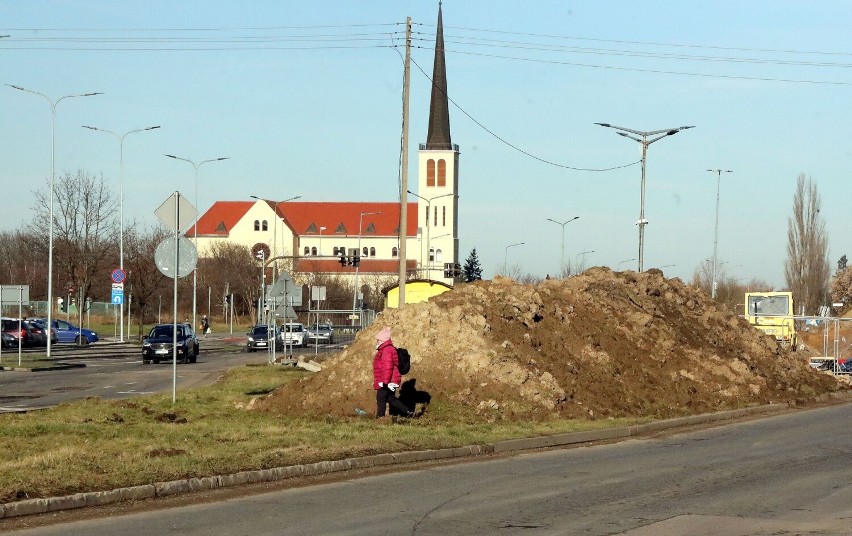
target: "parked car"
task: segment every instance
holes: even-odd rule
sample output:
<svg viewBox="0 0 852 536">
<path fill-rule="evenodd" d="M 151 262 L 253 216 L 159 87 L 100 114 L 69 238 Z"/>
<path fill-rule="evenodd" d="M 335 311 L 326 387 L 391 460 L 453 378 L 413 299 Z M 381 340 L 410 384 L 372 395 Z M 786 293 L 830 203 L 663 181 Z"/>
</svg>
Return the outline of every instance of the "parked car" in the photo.
<svg viewBox="0 0 852 536">
<path fill-rule="evenodd" d="M 21 321 L 17 319 L 9 318 L 3 318 L 0 322 L 2 322 L 2 332 L 15 338 L 15 342 L 11 345 L 15 347 L 19 345 L 18 340 L 20 340 L 20 346 L 27 347 L 36 346 L 39 341 L 38 336 L 34 334 L 32 326 L 26 321 Z"/>
<path fill-rule="evenodd" d="M 153 327 L 147 336 L 143 340 L 143 364 L 147 364 L 153 361 L 156 365 L 162 360 L 171 360 L 173 355 L 174 324 L 158 324 Z M 186 363 L 195 363 L 199 352 L 199 341 L 191 325 L 185 323 L 176 325 L 177 333 L 177 356 L 180 361 Z"/>
<path fill-rule="evenodd" d="M 274 334 L 273 337 L 278 337 L 280 333 L 280 329 L 276 326 L 276 327 L 265 325 L 255 325 L 246 335 L 246 352 L 253 352 L 259 349 L 267 349 L 270 345 L 270 332 L 274 330 Z"/>
<path fill-rule="evenodd" d="M 317 343 L 330 344 L 334 342 L 334 334 L 332 326 L 327 324 L 315 324 L 307 330 L 308 343 Z"/>
<path fill-rule="evenodd" d="M 36 320 L 28 320 L 25 322 L 29 325 L 32 339 L 31 346 L 47 346 L 48 335 L 45 325 L 40 323 Z"/>
<path fill-rule="evenodd" d="M 16 348 L 18 345 L 18 339 L 14 336 L 5 332 L 2 332 L 2 348 Z"/>
<path fill-rule="evenodd" d="M 99 338 L 96 332 L 85 328 L 79 327 L 67 321 L 54 318 L 51 319 L 52 326 L 56 331 L 58 343 L 74 343 L 79 346 L 83 346 L 97 342 Z M 40 318 L 38 320 L 46 325 L 46 319 Z"/>
<path fill-rule="evenodd" d="M 307 332 L 303 324 L 299 323 L 287 323 L 282 329 L 283 334 L 282 339 L 283 343 L 287 346 L 292 346 L 307 347 Z"/>
<path fill-rule="evenodd" d="M 46 321 L 42 321 L 37 319 L 31 319 L 26 321 L 36 328 L 44 332 L 47 332 L 47 325 Z M 58 342 L 58 334 L 56 328 L 50 328 L 50 339 L 52 345 Z M 46 339 L 45 337 L 44 345 L 46 345 Z"/>
</svg>

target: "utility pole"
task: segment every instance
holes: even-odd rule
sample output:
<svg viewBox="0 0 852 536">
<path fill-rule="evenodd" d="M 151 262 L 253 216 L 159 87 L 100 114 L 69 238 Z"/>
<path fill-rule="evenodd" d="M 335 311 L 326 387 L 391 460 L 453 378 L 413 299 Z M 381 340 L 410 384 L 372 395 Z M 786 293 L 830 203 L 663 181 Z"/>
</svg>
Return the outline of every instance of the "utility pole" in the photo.
<svg viewBox="0 0 852 536">
<path fill-rule="evenodd" d="M 401 199 L 399 233 L 399 274 L 398 297 L 398 309 L 404 308 L 405 303 L 405 289 L 407 277 L 406 254 L 407 230 L 408 150 L 409 124 L 410 62 L 411 37 L 412 21 L 411 17 L 407 17 L 406 28 L 406 47 L 404 67 L 403 100 L 403 125 L 402 140 L 400 200 Z"/>
</svg>

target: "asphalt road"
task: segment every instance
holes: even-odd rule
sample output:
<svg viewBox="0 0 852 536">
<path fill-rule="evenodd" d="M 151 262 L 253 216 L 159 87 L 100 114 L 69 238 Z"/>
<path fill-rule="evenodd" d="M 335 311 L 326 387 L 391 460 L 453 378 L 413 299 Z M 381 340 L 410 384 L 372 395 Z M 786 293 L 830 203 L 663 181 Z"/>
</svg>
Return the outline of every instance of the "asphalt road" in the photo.
<svg viewBox="0 0 852 536">
<path fill-rule="evenodd" d="M 51 353 L 56 362 L 83 366 L 85 367 L 40 372 L 0 371 L 0 412 L 15 412 L 42 408 L 94 396 L 105 399 L 124 398 L 153 393 L 172 392 L 174 378 L 171 358 L 165 363 L 143 365 L 141 357 L 141 346 L 128 343 L 98 342 L 88 347 L 78 348 L 72 345 L 54 345 Z M 251 363 L 263 364 L 269 361 L 269 353 L 264 351 L 246 353 L 241 350 L 245 339 L 238 334 L 234 336 L 209 336 L 200 340 L 201 351 L 196 364 L 177 364 L 177 390 L 210 384 L 229 368 Z M 13 366 L 19 361 L 17 351 L 3 350 L 2 365 Z M 303 355 L 308 359 L 315 354 L 315 347 L 295 348 L 294 356 Z M 333 351 L 340 348 L 339 344 L 326 346 L 321 344 L 316 351 L 323 352 Z M 44 348 L 28 349 L 27 353 L 44 352 Z"/>
<path fill-rule="evenodd" d="M 847 404 L 645 439 L 635 439 L 612 444 L 532 453 L 518 456 L 405 471 L 202 504 L 128 514 L 24 530 L 15 534 L 32 536 L 110 534 L 129 536 L 181 534 L 185 536 L 234 535 L 444 535 L 477 534 L 670 536 L 674 535 L 735 536 L 782 535 L 852 535 L 852 467 L 848 462 L 852 447 L 852 432 L 847 424 L 852 418 L 852 405 Z"/>
</svg>

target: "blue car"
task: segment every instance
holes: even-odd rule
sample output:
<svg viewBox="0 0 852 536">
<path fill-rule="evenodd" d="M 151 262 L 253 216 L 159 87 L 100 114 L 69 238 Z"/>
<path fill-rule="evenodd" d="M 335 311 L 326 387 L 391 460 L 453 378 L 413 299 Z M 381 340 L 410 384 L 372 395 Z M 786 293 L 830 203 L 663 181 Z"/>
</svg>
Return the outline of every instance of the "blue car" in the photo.
<svg viewBox="0 0 852 536">
<path fill-rule="evenodd" d="M 79 346 L 83 346 L 97 342 L 99 338 L 96 332 L 76 326 L 66 321 L 54 318 L 52 320 L 53 328 L 55 329 L 58 343 L 73 343 Z M 38 319 L 45 323 L 47 319 Z"/>
</svg>

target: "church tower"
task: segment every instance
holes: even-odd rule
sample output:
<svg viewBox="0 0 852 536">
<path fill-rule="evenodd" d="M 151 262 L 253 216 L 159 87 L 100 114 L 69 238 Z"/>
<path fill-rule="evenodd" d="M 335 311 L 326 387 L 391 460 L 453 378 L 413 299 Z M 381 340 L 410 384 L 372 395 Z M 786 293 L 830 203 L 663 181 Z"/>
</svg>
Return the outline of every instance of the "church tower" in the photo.
<svg viewBox="0 0 852 536">
<path fill-rule="evenodd" d="M 459 263 L 458 228 L 458 188 L 459 148 L 451 142 L 449 112 L 441 4 L 439 3 L 432 82 L 427 141 L 419 146 L 418 217 L 418 226 L 421 230 L 421 277 L 440 281 L 452 285 L 453 277 L 445 277 L 445 266 Z"/>
</svg>

